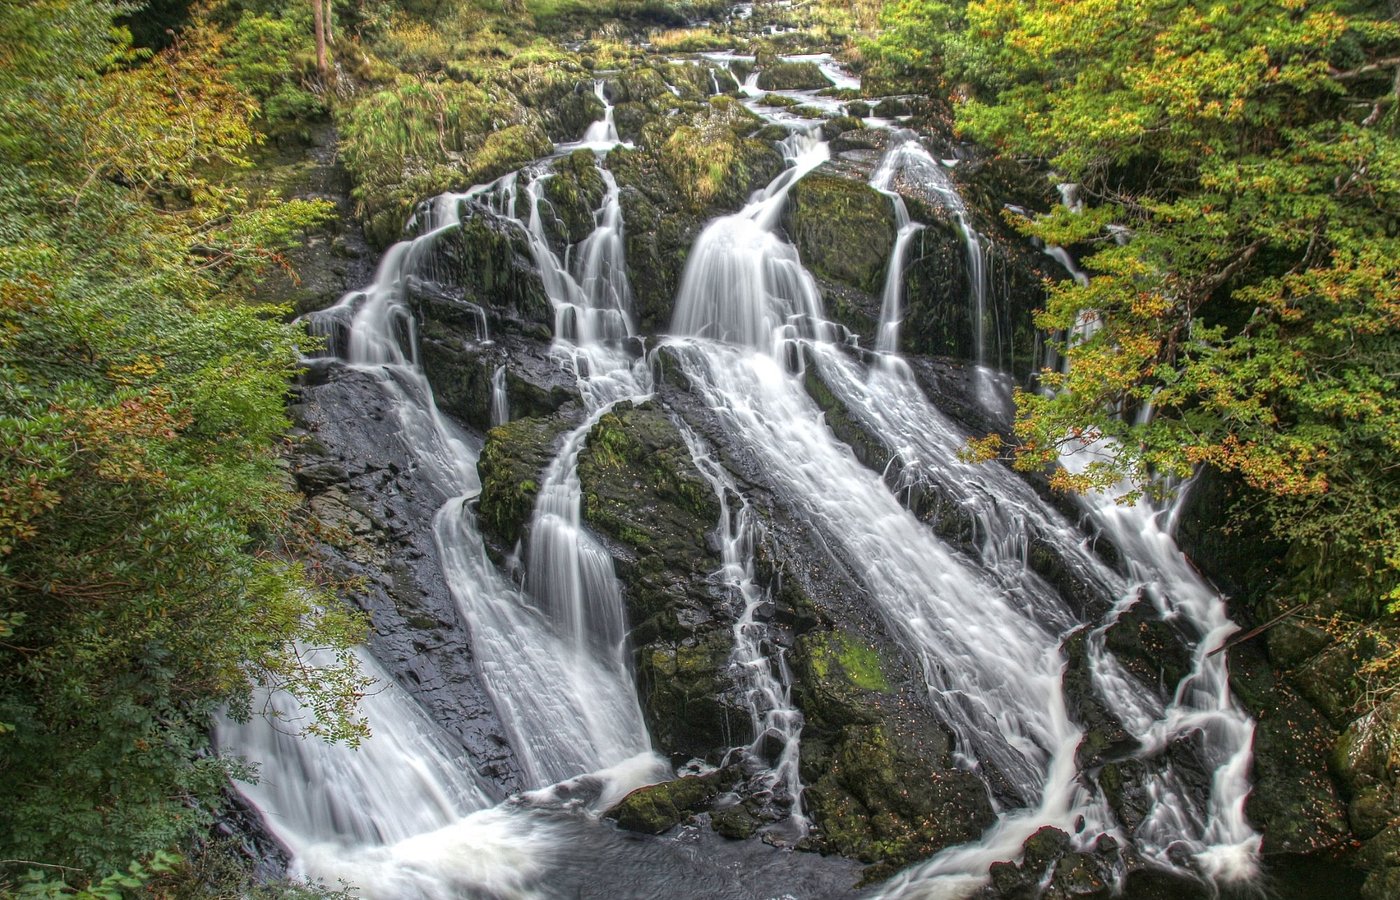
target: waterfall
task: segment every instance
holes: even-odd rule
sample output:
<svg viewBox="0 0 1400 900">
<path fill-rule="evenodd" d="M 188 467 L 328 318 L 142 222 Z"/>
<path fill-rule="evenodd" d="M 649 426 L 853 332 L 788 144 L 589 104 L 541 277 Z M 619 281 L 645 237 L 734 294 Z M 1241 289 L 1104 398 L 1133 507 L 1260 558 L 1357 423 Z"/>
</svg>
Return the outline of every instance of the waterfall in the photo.
<svg viewBox="0 0 1400 900">
<path fill-rule="evenodd" d="M 796 250 L 774 232 L 792 184 L 829 158 L 828 147 L 815 130 L 794 133 L 781 143 L 790 166 L 739 212 L 708 223 L 690 252 L 675 306 L 672 329 L 676 334 L 690 334 L 753 347 L 769 348 L 793 327 L 813 327 L 822 320 L 820 293 L 814 280 L 801 263 Z"/>
<path fill-rule="evenodd" d="M 1121 571 L 1094 555 L 1083 532 L 1005 467 L 964 463 L 957 454 L 969 437 L 927 397 L 897 351 L 908 243 L 919 229 L 896 189 L 902 178 L 937 192 L 960 228 L 968 263 L 980 396 L 989 380 L 986 251 L 943 167 L 910 135 L 898 135 L 870 182 L 892 202 L 899 229 L 888 265 L 874 365 L 861 364 L 827 321 L 818 285 L 777 229 L 791 186 L 830 157 L 816 127 L 803 126 L 780 143 L 788 167 L 738 212 L 708 222 L 687 258 L 667 344 L 687 382 L 782 504 L 794 509 L 863 587 L 873 610 L 922 678 L 927 703 L 953 736 L 955 761 L 998 785 L 995 823 L 978 842 L 948 848 L 881 888 L 884 896 L 962 896 L 985 886 L 991 863 L 1017 857 L 1024 840 L 1047 823 L 1069 831 L 1080 850 L 1111 834 L 1157 865 L 1192 869 L 1221 883 L 1251 877 L 1260 842 L 1244 818 L 1253 725 L 1230 698 L 1225 657 L 1209 655 L 1233 630 L 1220 597 L 1189 567 L 1163 522 L 1173 512 L 1097 494 L 1084 499 L 1085 516 L 1121 553 Z M 538 883 L 567 840 L 559 821 L 529 811 L 586 799 L 594 811 L 668 772 L 651 747 L 633 683 L 626 612 L 612 559 L 583 524 L 578 460 L 597 421 L 618 403 L 650 397 L 654 385 L 636 333 L 625 264 L 621 191 L 603 155 L 620 142 L 602 80 L 597 82 L 604 117 L 556 154 L 591 148 L 604 189 L 589 236 L 573 246 L 553 246 L 546 225 L 549 160 L 422 206 L 417 237 L 388 249 L 371 284 L 307 320 L 329 353 L 366 376 L 389 400 L 398 441 L 438 508 L 430 526 L 442 573 L 468 633 L 478 673 L 530 791 L 502 805 L 474 775 L 475 763 L 363 652 L 364 667 L 384 685 L 363 707 L 375 731 L 360 750 L 287 738 L 268 721 L 218 723 L 219 747 L 262 760 L 264 780 L 243 790 L 292 853 L 294 874 L 351 881 L 374 897 L 520 896 L 552 887 Z M 476 442 L 440 414 L 420 365 L 414 318 L 403 297 L 411 279 L 432 277 L 432 249 L 472 202 L 521 228 L 554 312 L 553 359 L 577 385 L 584 410 L 544 473 L 528 531 L 523 589 L 492 565 L 470 504 L 479 492 Z M 695 466 L 719 499 L 722 568 L 716 576 L 735 612 L 730 665 L 749 702 L 752 758 L 767 758 L 766 785 L 791 811 L 787 827 L 805 832 L 799 759 L 804 721 L 790 694 L 791 674 L 761 610 L 769 599 L 755 580 L 756 511 L 711 450 L 678 421 Z M 1064 684 L 1067 639 L 1083 633 L 1094 693 L 1139 741 L 1137 758 L 1162 763 L 1167 746 L 1198 733 L 1200 761 L 1214 773 L 1210 794 L 1200 803 L 1169 764 L 1151 766 L 1142 786 L 1156 804 L 1130 833 L 1076 757 L 1085 733 L 1069 713 Z M 1164 697 L 1132 676 L 1107 647 L 1106 630 L 1140 601 L 1147 603 L 1191 640 L 1192 671 Z M 857 424 L 892 452 L 886 473 L 872 471 L 833 433 L 800 376 L 818 377 Z M 935 491 L 970 524 L 971 538 L 954 548 L 908 508 L 916 490 Z M 1109 611 L 1096 619 L 1074 605 L 1032 567 L 1031 547 L 1043 547 Z M 491 422 L 508 422 L 505 366 L 492 375 Z M 259 698 L 289 719 L 308 714 L 283 697 Z M 1063 462 L 1078 467 L 1104 448 L 1086 447 Z M 741 89 L 758 96 L 756 72 Z"/>
<path fill-rule="evenodd" d="M 411 278 L 431 276 L 431 251 L 442 233 L 459 226 L 463 201 L 487 197 L 503 215 L 515 212 L 517 174 L 488 185 L 436 198 L 423 206 L 421 235 L 387 250 L 370 285 L 307 319 L 308 328 L 348 365 L 372 376 L 374 387 L 388 395 L 402 449 L 417 468 L 424 485 L 443 500 L 431 526 L 445 580 L 468 630 L 477 667 L 528 782 L 537 788 L 592 772 L 598 805 L 612 802 L 633 787 L 665 776 L 659 759 L 652 754 L 629 669 L 619 663 L 620 648 L 601 654 L 577 637 L 583 626 L 563 615 L 561 624 L 547 618 L 489 562 L 468 503 L 480 492 L 474 446 L 440 413 L 418 362 L 415 322 L 403 296 Z M 256 758 L 263 766 L 264 780 L 242 790 L 293 855 L 293 874 L 351 881 L 374 897 L 516 894 L 548 861 L 555 842 L 551 827 L 507 807 L 491 808 L 491 800 L 465 773 L 473 769 L 365 653 L 365 667 L 386 686 L 364 706 L 374 733 L 361 750 L 287 737 L 265 720 L 219 723 L 218 742 L 222 752 Z M 582 284 L 540 263 L 556 307 L 577 306 L 577 350 L 612 387 L 594 385 L 594 395 L 625 385 L 630 394 L 642 391 L 638 378 L 596 364 L 618 356 L 595 340 L 618 333 L 627 316 L 625 282 L 619 284 L 621 226 L 616 184 L 608 176 L 609 194 L 581 262 Z M 623 625 L 605 617 L 599 629 L 620 639 Z M 585 542 L 578 552 L 604 559 L 611 579 L 611 561 Z M 273 708 L 293 715 L 286 698 L 271 697 Z"/>
<path fill-rule="evenodd" d="M 771 738 L 782 747 L 765 774 L 766 788 L 789 807 L 789 816 L 782 827 L 799 838 L 807 833 L 809 823 L 802 811 L 801 799 L 803 788 L 800 776 L 800 738 L 805 719 L 790 699 L 792 678 L 782 649 L 770 655 L 764 648 L 772 636 L 769 628 L 754 617 L 770 597 L 755 581 L 754 546 L 758 526 L 748 501 L 739 493 L 731 475 L 713 456 L 696 433 L 678 419 L 676 425 L 685 441 L 697 470 L 713 487 L 721 510 L 719 524 L 722 552 L 721 580 L 742 605 L 736 612 L 731 670 L 736 673 L 750 711 L 753 739 L 748 748 L 751 758 L 763 758 L 764 746 Z M 731 498 L 738 498 L 738 510 L 732 509 Z"/>
<path fill-rule="evenodd" d="M 506 365 L 499 365 L 493 372 L 491 383 L 492 388 L 490 412 L 490 423 L 493 427 L 507 423 L 510 419 L 506 373 Z"/>
<path fill-rule="evenodd" d="M 557 147 L 558 152 L 566 152 L 578 149 L 589 149 L 598 152 L 604 152 L 623 144 L 614 122 L 614 108 L 607 97 L 603 80 L 595 80 L 594 85 L 594 94 L 603 105 L 604 111 L 603 118 L 590 124 L 579 141 Z"/>
<path fill-rule="evenodd" d="M 946 850 L 887 885 L 887 895 L 962 896 L 985 884 L 991 863 L 1019 856 L 1022 842 L 1046 823 L 1060 826 L 1086 849 L 1100 833 L 1129 837 L 1143 854 L 1163 866 L 1175 865 L 1167 844 L 1188 847 L 1203 875 L 1228 880 L 1249 876 L 1257 842 L 1242 819 L 1251 726 L 1232 706 L 1221 662 L 1207 655 L 1231 628 L 1218 598 L 1198 581 L 1167 537 L 1136 512 L 1130 526 L 1114 520 L 1115 507 L 1090 500 L 1092 515 L 1129 560 L 1127 578 L 1095 560 L 1073 528 L 1008 471 L 962 463 L 956 458 L 967 437 L 929 403 L 902 363 L 862 371 L 823 333 L 821 302 L 793 249 L 762 225 L 775 219 L 795 166 L 738 214 L 713 221 L 695 243 L 678 297 L 670 346 L 688 380 L 733 437 L 770 477 L 772 488 L 805 513 L 808 522 L 861 581 L 888 628 L 923 671 L 930 704 L 953 733 L 962 763 L 998 775 L 1016 797 L 980 842 Z M 1103 796 L 1082 776 L 1075 756 L 1084 734 L 1069 715 L 1062 684 L 1063 641 L 1087 624 L 1027 564 L 1030 541 L 1047 540 L 1066 564 L 1110 601 L 1111 612 L 1088 645 L 1095 693 L 1144 739 L 1140 756 L 1158 754 L 1169 740 L 1197 727 L 1208 732 L 1202 762 L 1215 767 L 1215 786 L 1202 811 L 1168 769 L 1153 776 L 1154 814 L 1131 836 L 1125 834 Z M 953 552 L 905 508 L 882 480 L 834 438 L 791 370 L 794 344 L 807 348 L 833 391 L 860 421 L 896 450 L 903 473 L 945 489 L 978 526 L 975 559 Z M 1125 672 L 1103 645 L 1102 630 L 1143 591 L 1194 628 L 1197 665 L 1167 706 Z M 963 230 L 980 324 L 985 301 L 984 253 L 960 199 L 932 158 L 928 185 L 941 193 Z"/>
<path fill-rule="evenodd" d="M 903 298 L 905 267 L 908 246 L 911 239 L 924 225 L 912 221 L 903 197 L 893 188 L 895 180 L 904 170 L 935 162 L 912 132 L 899 134 L 899 142 L 886 152 L 871 180 L 870 185 L 890 199 L 896 218 L 897 231 L 895 244 L 887 268 L 875 345 L 877 351 L 890 354 L 897 353 L 899 348 L 899 327 L 903 318 Z"/>
<path fill-rule="evenodd" d="M 923 147 L 916 135 L 910 132 L 895 132 L 894 139 L 898 141 L 886 155 L 871 184 L 888 195 L 896 178 L 902 178 L 919 187 L 933 191 L 940 199 L 957 226 L 963 241 L 969 287 L 969 311 L 972 319 L 973 353 L 979 402 L 988 410 L 997 410 L 1004 406 L 994 384 L 994 366 L 988 352 L 988 334 L 995 324 L 989 309 L 990 275 L 988 268 L 990 249 L 984 245 L 985 238 L 973 226 L 965 203 L 943 166 Z M 885 339 L 886 316 L 882 305 L 881 331 L 877 339 L 877 349 L 886 350 L 878 343 Z M 903 267 L 902 256 L 892 257 L 890 272 Z M 885 295 L 888 303 L 891 289 L 887 276 Z M 896 249 L 903 253 L 903 246 L 897 236 Z"/>
</svg>

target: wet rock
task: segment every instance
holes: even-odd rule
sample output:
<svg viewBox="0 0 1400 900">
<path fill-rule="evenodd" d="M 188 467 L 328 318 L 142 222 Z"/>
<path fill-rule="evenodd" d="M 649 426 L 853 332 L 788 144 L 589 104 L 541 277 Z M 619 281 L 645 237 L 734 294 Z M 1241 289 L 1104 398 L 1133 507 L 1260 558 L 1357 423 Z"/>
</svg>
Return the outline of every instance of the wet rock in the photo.
<svg viewBox="0 0 1400 900">
<path fill-rule="evenodd" d="M 732 706 L 725 699 L 731 685 L 725 672 L 732 650 L 732 636 L 724 629 L 711 629 L 696 637 L 675 641 L 655 640 L 639 648 L 637 668 L 644 715 L 656 747 L 684 755 L 714 756 L 723 749 L 748 739 L 749 710 Z"/>
<path fill-rule="evenodd" d="M 894 241 L 895 227 L 890 200 L 865 183 L 819 173 L 812 173 L 792 187 L 785 224 L 804 262 L 815 274 L 876 295 L 882 290 L 885 270 Z"/>
<path fill-rule="evenodd" d="M 822 126 L 822 136 L 830 141 L 848 132 L 859 131 L 865 128 L 864 122 L 859 118 L 849 115 L 842 115 L 826 121 Z"/>
<path fill-rule="evenodd" d="M 710 812 L 711 827 L 718 833 L 727 838 L 739 840 L 752 836 L 762 824 L 761 820 L 752 815 L 743 804 L 737 804 L 727 809 Z"/>
<path fill-rule="evenodd" d="M 561 436 L 572 426 L 571 420 L 563 415 L 546 418 L 523 418 L 494 428 L 489 432 L 478 461 L 482 489 L 478 503 L 479 519 L 483 531 L 496 540 L 507 551 L 520 540 L 534 508 L 543 473 L 553 459 Z"/>
<path fill-rule="evenodd" d="M 480 339 L 481 309 L 498 326 L 529 333 L 531 324 L 548 328 L 553 322 L 553 311 L 530 253 L 528 239 L 519 224 L 499 218 L 474 201 L 463 201 L 462 224 L 439 234 L 428 251 L 430 255 L 419 267 L 419 277 L 410 282 L 407 299 L 420 321 L 433 323 L 436 329 L 427 332 L 427 337 L 450 340 L 449 327 L 461 341 Z"/>
<path fill-rule="evenodd" d="M 808 61 L 792 62 L 775 61 L 764 65 L 759 74 L 758 83 L 759 90 L 771 91 L 812 90 L 829 87 L 831 83 L 816 63 Z"/>
<path fill-rule="evenodd" d="M 1081 767 L 1089 767 L 1100 764 L 1108 757 L 1125 755 L 1137 747 L 1138 741 L 1129 734 L 1119 719 L 1112 713 L 1095 688 L 1089 653 L 1091 637 L 1089 626 L 1077 630 L 1065 641 L 1062 650 L 1067 659 L 1062 681 L 1066 707 L 1071 717 L 1083 727 L 1084 735 L 1076 752 L 1076 759 Z"/>
<path fill-rule="evenodd" d="M 1314 853 L 1339 847 L 1350 838 L 1347 810 L 1328 770 L 1328 759 L 1336 733 L 1323 716 L 1295 692 L 1287 682 L 1274 679 L 1262 654 L 1241 646 L 1230 657 L 1232 684 L 1255 719 L 1253 787 L 1246 805 L 1246 813 L 1264 834 L 1264 853 Z"/>
<path fill-rule="evenodd" d="M 1164 620 L 1151 601 L 1144 597 L 1140 597 L 1131 607 L 1119 615 L 1117 619 L 1104 633 L 1105 644 L 1124 667 L 1146 685 L 1156 688 L 1162 699 L 1170 699 L 1179 683 L 1192 670 L 1192 652 L 1189 645 L 1171 624 Z"/>
<path fill-rule="evenodd" d="M 624 829 L 649 834 L 661 834 L 691 817 L 722 791 L 728 789 L 738 779 L 738 773 L 726 768 L 703 775 L 681 777 L 673 781 L 642 787 L 628 794 L 617 806 L 605 813 L 605 817 L 614 820 Z"/>
<path fill-rule="evenodd" d="M 1117 842 L 1110 837 L 1102 837 L 1090 852 L 1075 851 L 1065 831 L 1049 826 L 1040 829 L 1023 843 L 1021 862 L 1017 863 L 1006 861 L 994 863 L 990 870 L 994 896 L 1008 900 L 1020 900 L 1085 898 L 1104 899 L 1113 896 L 1114 870 L 1119 860 Z"/>
<path fill-rule="evenodd" d="M 825 769 L 820 777 L 808 785 L 803 797 L 821 833 L 815 838 L 820 847 L 876 864 L 866 875 L 870 878 L 884 877 L 903 865 L 928 856 L 949 845 L 975 839 L 994 818 L 985 788 L 977 778 L 924 753 L 908 738 L 883 725 L 850 725 L 842 730 L 835 746 L 823 755 L 821 746 L 813 746 L 819 758 L 809 762 Z"/>
<path fill-rule="evenodd" d="M 498 798 L 522 788 L 520 773 L 501 724 L 478 679 L 470 641 L 440 570 L 432 530 L 433 518 L 447 498 L 417 475 L 405 455 L 388 399 L 372 373 L 331 364 L 317 385 L 297 388 L 298 402 L 289 408 L 296 427 L 291 453 L 295 471 L 307 473 L 319 491 L 311 501 L 329 497 L 373 523 L 375 530 L 345 550 L 328 543 L 317 548 L 315 564 L 345 586 L 344 597 L 367 614 L 372 627 L 368 646 L 385 669 L 474 760 L 486 784 L 495 784 Z M 345 482 L 331 480 L 344 471 Z"/>
<path fill-rule="evenodd" d="M 708 539 L 718 522 L 720 510 L 711 485 L 697 472 L 684 440 L 664 412 L 652 405 L 622 403 L 597 421 L 578 460 L 584 520 L 609 542 L 624 590 L 636 653 L 643 711 L 657 747 L 665 752 L 699 757 L 714 756 L 744 738 L 748 710 L 734 708 L 734 685 L 727 666 L 733 650 L 732 624 L 735 613 L 727 607 L 728 598 L 712 584 L 711 575 L 721 568 L 721 557 Z"/>
<path fill-rule="evenodd" d="M 878 651 L 849 634 L 841 631 L 815 631 L 799 636 L 793 657 L 796 674 L 796 687 L 802 708 L 810 711 L 811 721 L 837 730 L 851 724 L 871 724 L 878 720 L 877 710 L 869 703 L 869 693 L 890 693 L 891 687 L 883 669 Z"/>
<path fill-rule="evenodd" d="M 1356 630 L 1331 645 L 1294 670 L 1292 679 L 1298 691 L 1324 714 L 1334 725 L 1344 726 L 1353 719 L 1361 696 L 1360 669 L 1367 661 L 1390 654 L 1400 639 L 1400 629 L 1377 628 Z"/>
<path fill-rule="evenodd" d="M 542 209 L 546 231 L 553 246 L 566 246 L 582 242 L 595 228 L 594 213 L 599 207 L 606 192 L 606 186 L 598 168 L 596 156 L 589 150 L 579 150 L 557 162 L 544 183 L 543 196 L 547 203 Z"/>
<path fill-rule="evenodd" d="M 1099 772 L 1097 782 L 1106 800 L 1118 819 L 1129 833 L 1133 832 L 1145 821 L 1153 806 L 1154 800 L 1144 786 L 1149 769 L 1143 762 L 1130 758 L 1106 763 Z"/>
</svg>

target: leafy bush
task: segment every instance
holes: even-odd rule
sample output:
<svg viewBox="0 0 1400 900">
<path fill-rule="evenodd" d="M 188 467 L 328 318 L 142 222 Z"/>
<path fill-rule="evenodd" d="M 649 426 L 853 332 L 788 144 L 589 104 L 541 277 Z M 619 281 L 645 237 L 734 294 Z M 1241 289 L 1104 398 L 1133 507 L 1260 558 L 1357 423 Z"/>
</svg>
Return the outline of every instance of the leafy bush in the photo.
<svg viewBox="0 0 1400 900">
<path fill-rule="evenodd" d="M 275 550 L 296 535 L 295 498 L 281 486 L 276 461 L 286 383 L 297 367 L 296 332 L 281 321 L 282 310 L 246 306 L 241 292 L 303 229 L 327 215 L 326 204 L 295 201 L 259 208 L 208 173 L 236 170 L 251 139 L 254 103 L 227 80 L 215 39 L 196 30 L 175 48 L 143 61 L 130 55 L 110 25 L 117 8 L 101 0 L 37 0 L 0 20 L 0 303 L 0 720 L 0 856 L 72 868 L 67 880 L 106 891 L 104 876 L 134 877 L 131 860 L 148 860 L 206 822 L 228 775 L 228 764 L 208 754 L 207 717 L 219 704 L 240 702 L 254 682 L 284 687 L 342 715 L 327 722 L 335 734 L 353 739 L 361 732 L 348 716 L 360 683 L 347 654 L 360 625 Z M 341 649 L 343 663 L 327 680 L 298 666 L 290 648 L 298 640 Z"/>
</svg>

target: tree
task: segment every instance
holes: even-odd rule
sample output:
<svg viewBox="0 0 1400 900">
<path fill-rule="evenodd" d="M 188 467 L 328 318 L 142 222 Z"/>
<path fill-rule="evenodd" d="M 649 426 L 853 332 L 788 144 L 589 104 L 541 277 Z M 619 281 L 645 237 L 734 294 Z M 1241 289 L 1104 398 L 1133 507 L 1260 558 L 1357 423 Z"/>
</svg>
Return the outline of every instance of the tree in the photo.
<svg viewBox="0 0 1400 900">
<path fill-rule="evenodd" d="M 317 71 L 324 81 L 328 76 L 329 70 L 327 56 L 327 28 L 325 4 L 326 0 L 311 0 L 312 6 L 315 38 Z"/>
<path fill-rule="evenodd" d="M 229 83 L 212 38 L 196 29 L 159 55 L 133 53 L 113 21 L 119 7 L 101 0 L 36 0 L 0 16 L 0 358 L 0 723 L 0 857 L 75 868 L 81 881 L 126 871 L 206 823 L 230 766 L 206 753 L 208 715 L 221 704 L 239 705 L 255 682 L 286 687 L 339 714 L 327 720 L 352 740 L 359 731 L 349 715 L 359 683 L 348 653 L 361 628 L 278 548 L 296 539 L 295 500 L 277 479 L 276 450 L 284 429 L 283 394 L 297 363 L 295 330 L 282 322 L 282 310 L 248 306 L 242 291 L 306 227 L 328 214 L 325 204 L 294 201 L 259 207 L 209 173 L 236 171 L 251 140 L 255 103 Z M 302 669 L 292 649 L 299 640 L 337 648 L 344 665 L 329 678 Z M 15 871 L 0 868 L 0 890 Z"/>
<path fill-rule="evenodd" d="M 1024 468 L 1044 467 L 1085 438 L 1109 437 L 1112 454 L 1077 474 L 1058 469 L 1055 482 L 1066 488 L 1109 487 L 1125 477 L 1143 485 L 1159 474 L 1184 475 L 1203 463 L 1237 475 L 1255 491 L 1275 533 L 1291 541 L 1300 560 L 1327 559 L 1328 588 L 1371 610 L 1400 599 L 1400 390 L 1400 109 L 1400 29 L 1389 6 L 1373 2 L 1274 0 L 1192 3 L 1174 0 L 974 0 L 925 54 L 947 79 L 967 82 L 975 93 L 956 112 L 960 129 L 1006 154 L 1041 162 L 1062 181 L 1077 183 L 1085 207 L 1015 221 L 1030 236 L 1080 251 L 1090 284 L 1056 283 L 1038 325 L 1052 333 L 1092 337 L 1063 340 L 1069 374 L 1046 371 L 1040 381 L 1053 391 L 1019 394 L 1016 455 Z M 902 3 L 891 14 L 912 29 L 937 4 Z"/>
</svg>

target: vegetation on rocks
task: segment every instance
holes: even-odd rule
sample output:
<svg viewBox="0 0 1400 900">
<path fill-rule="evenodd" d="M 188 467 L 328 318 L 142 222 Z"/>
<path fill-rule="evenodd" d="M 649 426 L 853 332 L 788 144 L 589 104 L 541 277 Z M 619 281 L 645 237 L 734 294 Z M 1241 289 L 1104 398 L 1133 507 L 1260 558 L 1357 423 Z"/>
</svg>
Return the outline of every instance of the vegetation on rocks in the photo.
<svg viewBox="0 0 1400 900">
<path fill-rule="evenodd" d="M 793 188 L 787 218 L 789 232 L 806 265 L 819 275 L 877 295 L 882 290 L 886 267 L 895 236 L 894 218 L 889 199 L 868 186 L 849 178 L 817 172 L 798 182 Z"/>
</svg>

